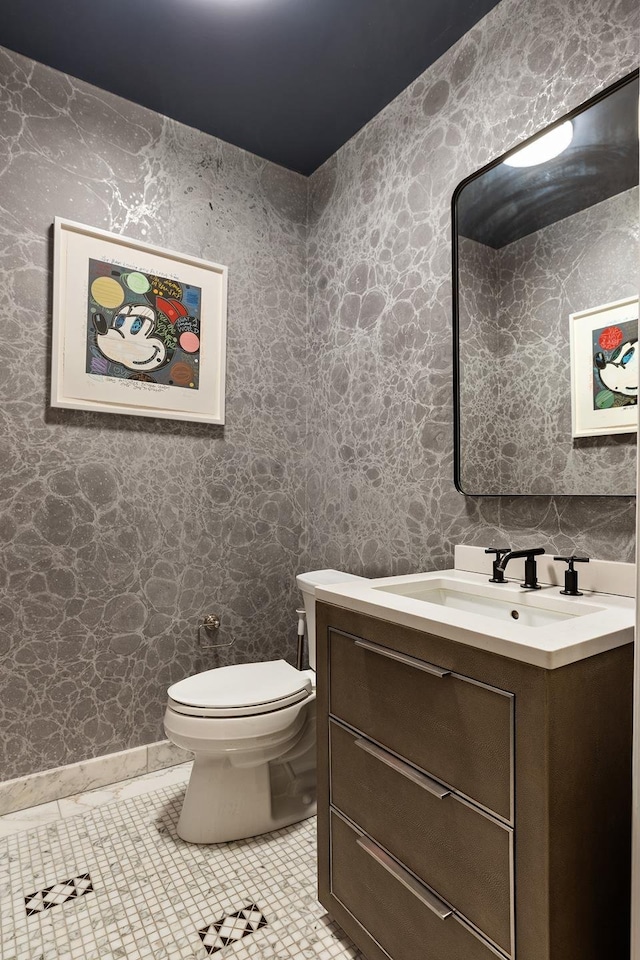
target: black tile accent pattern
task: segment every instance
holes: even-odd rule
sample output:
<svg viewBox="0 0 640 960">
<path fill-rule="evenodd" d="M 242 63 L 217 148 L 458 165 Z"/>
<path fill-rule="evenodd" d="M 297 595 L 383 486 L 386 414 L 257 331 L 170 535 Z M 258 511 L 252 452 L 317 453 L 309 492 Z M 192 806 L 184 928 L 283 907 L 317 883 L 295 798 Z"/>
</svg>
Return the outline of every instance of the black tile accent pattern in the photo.
<svg viewBox="0 0 640 960">
<path fill-rule="evenodd" d="M 267 920 L 257 905 L 249 904 L 243 908 L 212 923 L 198 931 L 200 937 L 208 954 L 211 955 L 219 951 L 224 947 L 235 942 L 267 925 Z"/>
<path fill-rule="evenodd" d="M 55 906 L 60 905 L 72 899 L 76 899 L 94 890 L 89 873 L 85 873 L 58 883 L 25 897 L 25 906 L 27 917 L 43 912 Z"/>
</svg>

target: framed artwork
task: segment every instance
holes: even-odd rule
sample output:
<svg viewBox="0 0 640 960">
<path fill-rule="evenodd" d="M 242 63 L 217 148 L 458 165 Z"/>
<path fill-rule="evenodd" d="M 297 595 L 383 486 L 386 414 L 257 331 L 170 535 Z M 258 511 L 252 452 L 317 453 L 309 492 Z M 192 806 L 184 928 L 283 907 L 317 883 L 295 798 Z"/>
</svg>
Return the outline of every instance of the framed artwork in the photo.
<svg viewBox="0 0 640 960">
<path fill-rule="evenodd" d="M 637 432 L 638 414 L 638 297 L 634 296 L 570 315 L 570 340 L 572 399 L 572 437 L 600 436 L 613 434 Z"/>
<path fill-rule="evenodd" d="M 55 407 L 224 424 L 227 267 L 56 217 L 54 228 L 54 272 L 51 405 Z"/>
</svg>

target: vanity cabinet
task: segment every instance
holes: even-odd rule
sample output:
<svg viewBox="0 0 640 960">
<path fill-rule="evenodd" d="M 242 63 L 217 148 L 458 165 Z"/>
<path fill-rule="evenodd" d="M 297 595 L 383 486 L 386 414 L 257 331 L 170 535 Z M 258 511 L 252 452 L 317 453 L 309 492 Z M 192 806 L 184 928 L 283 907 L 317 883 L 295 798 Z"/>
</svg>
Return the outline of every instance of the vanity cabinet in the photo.
<svg viewBox="0 0 640 960">
<path fill-rule="evenodd" d="M 316 612 L 318 691 L 318 831 L 320 900 L 369 960 L 629 960 L 632 687 L 633 651 L 632 643 L 552 671 L 320 602 Z"/>
</svg>

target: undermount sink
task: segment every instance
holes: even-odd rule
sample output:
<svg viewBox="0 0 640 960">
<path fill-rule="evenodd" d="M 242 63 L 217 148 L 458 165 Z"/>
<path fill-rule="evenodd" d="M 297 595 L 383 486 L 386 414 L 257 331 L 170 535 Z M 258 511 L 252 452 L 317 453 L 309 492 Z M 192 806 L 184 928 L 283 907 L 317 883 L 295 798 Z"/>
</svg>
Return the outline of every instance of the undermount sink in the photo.
<svg viewBox="0 0 640 960">
<path fill-rule="evenodd" d="M 601 611 L 600 606 L 570 602 L 568 610 L 565 602 L 546 596 L 540 596 L 536 593 L 521 593 L 516 599 L 512 592 L 501 591 L 501 585 L 483 587 L 445 578 L 420 582 L 389 584 L 371 587 L 372 589 L 409 598 L 430 604 L 434 604 L 503 621 L 512 621 L 526 627 L 541 627 Z"/>
<path fill-rule="evenodd" d="M 515 577 L 500 584 L 489 583 L 491 571 L 481 574 L 459 569 L 452 569 L 374 579 L 360 579 L 317 587 L 316 599 L 378 618 L 546 668 L 554 669 L 631 641 L 635 616 L 635 604 L 632 596 L 592 591 L 583 587 L 583 597 L 563 596 L 558 578 L 554 583 L 549 579 L 559 573 L 550 555 L 539 558 L 541 590 L 526 590 L 521 587 L 521 571 L 514 569 Z M 488 562 L 479 549 L 478 562 Z"/>
</svg>

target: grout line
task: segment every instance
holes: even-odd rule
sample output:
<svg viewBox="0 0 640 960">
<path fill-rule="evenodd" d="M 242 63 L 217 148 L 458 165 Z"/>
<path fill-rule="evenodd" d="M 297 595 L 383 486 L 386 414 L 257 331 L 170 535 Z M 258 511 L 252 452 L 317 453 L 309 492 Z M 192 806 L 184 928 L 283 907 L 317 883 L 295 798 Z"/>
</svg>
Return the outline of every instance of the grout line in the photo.
<svg viewBox="0 0 640 960">
<path fill-rule="evenodd" d="M 15 829 L 0 835 L 0 839 L 20 833 L 30 831 L 79 816 L 87 815 L 100 808 L 127 799 L 131 799 L 153 793 L 164 788 L 178 785 L 183 781 L 171 779 L 169 783 L 164 782 L 169 778 L 174 778 L 177 768 L 185 768 L 184 782 L 186 782 L 186 762 L 146 773 L 105 787 L 99 787 L 53 801 L 48 801 L 18 810 L 0 817 L 0 828 L 4 825 L 16 823 Z M 41 821 L 37 817 L 33 823 L 26 823 L 38 808 L 52 803 L 56 805 L 57 817 Z M 150 788 L 136 793 L 131 797 L 120 796 L 128 788 L 122 785 L 133 785 L 141 781 L 148 783 Z M 101 803 L 81 805 L 84 799 L 99 792 L 111 792 L 115 795 L 105 798 Z M 65 812 L 63 805 L 64 801 L 70 802 L 79 801 L 78 809 Z M 108 789 L 115 787 L 115 791 Z"/>
</svg>

